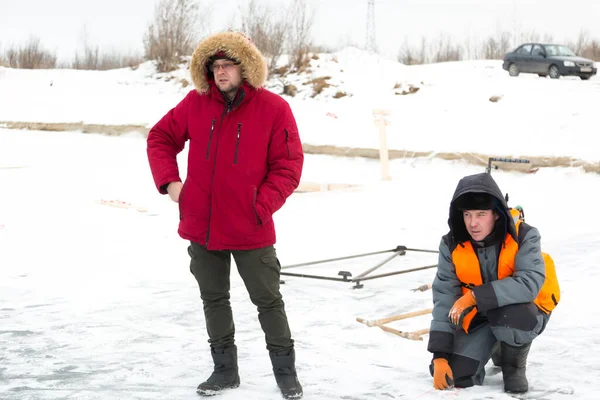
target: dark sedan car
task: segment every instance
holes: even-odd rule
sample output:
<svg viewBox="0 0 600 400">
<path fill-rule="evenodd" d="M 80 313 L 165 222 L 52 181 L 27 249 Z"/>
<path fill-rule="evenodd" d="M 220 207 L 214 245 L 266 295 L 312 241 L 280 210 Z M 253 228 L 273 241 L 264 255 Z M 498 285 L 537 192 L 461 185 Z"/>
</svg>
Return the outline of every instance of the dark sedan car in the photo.
<svg viewBox="0 0 600 400">
<path fill-rule="evenodd" d="M 562 76 L 579 76 L 582 80 L 586 80 L 597 73 L 597 69 L 595 63 L 591 60 L 583 58 L 578 56 L 566 46 L 554 44 L 525 43 L 505 55 L 503 65 L 503 69 L 508 71 L 510 76 L 517 76 L 521 73 L 533 73 L 543 77 L 548 76 L 556 80 Z"/>
</svg>

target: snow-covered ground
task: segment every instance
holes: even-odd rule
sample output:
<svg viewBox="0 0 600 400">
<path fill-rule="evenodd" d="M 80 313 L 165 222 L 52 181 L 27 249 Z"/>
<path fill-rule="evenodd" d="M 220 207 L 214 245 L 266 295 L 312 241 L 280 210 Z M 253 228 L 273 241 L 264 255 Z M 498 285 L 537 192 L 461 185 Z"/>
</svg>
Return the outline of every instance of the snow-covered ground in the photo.
<svg viewBox="0 0 600 400">
<path fill-rule="evenodd" d="M 138 133 L 114 137 L 67 132 L 0 130 L 0 400 L 196 399 L 195 387 L 210 374 L 211 365 L 199 291 L 189 269 L 188 244 L 177 236 L 177 205 L 156 192 L 148 167 L 144 137 Z M 480 152 L 566 155 L 599 162 L 593 96 L 600 88 L 599 81 L 552 80 L 523 76 L 511 80 L 492 61 L 425 66 L 415 69 L 367 59 L 358 65 L 354 49 L 336 55 L 346 74 L 342 90 L 355 95 L 338 99 L 301 94 L 291 100 L 305 143 L 378 147 L 370 109 L 388 105 L 393 111 L 390 137 L 397 148 L 449 151 L 460 146 Z M 434 391 L 428 369 L 427 335 L 423 341 L 408 340 L 356 322 L 356 317 L 375 319 L 431 307 L 431 293 L 410 290 L 432 281 L 435 269 L 365 281 L 361 290 L 348 283 L 283 276 L 282 292 L 297 348 L 297 367 L 307 400 L 418 399 L 511 399 L 502 390 L 502 378 L 490 364 L 484 386 L 460 390 Z M 463 175 L 484 171 L 481 167 L 435 159 L 404 159 L 391 161 L 391 182 L 379 181 L 379 164 L 374 160 L 307 155 L 302 181 L 355 183 L 361 186 L 343 191 L 295 193 L 275 216 L 278 235 L 277 251 L 283 265 L 390 249 L 402 244 L 411 248 L 436 250 L 441 236 L 446 233 L 448 205 L 456 184 Z M 600 176 L 574 168 L 543 168 L 533 175 L 497 170 L 492 173 L 513 205 L 523 205 L 527 221 L 541 230 L 544 250 L 554 257 L 561 286 L 561 301 L 543 335 L 533 343 L 528 366 L 531 393 L 524 398 L 559 400 L 600 398 L 600 327 L 593 296 L 600 282 L 600 217 L 596 209 L 600 194 Z M 186 92 L 172 82 L 158 82 L 144 66 L 136 71 L 83 72 L 73 71 L 21 71 L 0 69 L 0 121 L 152 124 Z M 219 399 L 279 399 L 257 315 L 236 269 L 232 267 L 232 296 L 242 384 L 238 389 L 223 393 Z M 390 256 L 391 252 L 367 258 L 292 269 L 288 272 L 335 276 L 344 269 L 356 276 Z M 375 271 L 381 273 L 435 264 L 436 254 L 409 252 Z M 429 327 L 429 315 L 388 324 L 398 330 L 415 330 Z M 395 97 L 391 83 L 409 81 L 422 88 L 415 94 Z M 390 93 L 378 98 L 357 77 L 377 82 L 376 89 Z M 101 202 L 122 201 L 140 210 L 112 207 Z M 490 95 L 505 95 L 498 104 L 487 101 Z M 185 151 L 180 156 L 182 178 L 185 173 Z M 377 75 L 379 65 L 387 75 Z"/>
<path fill-rule="evenodd" d="M 176 236 L 177 205 L 155 192 L 148 169 L 143 138 L 0 130 L 0 179 L 3 189 L 0 198 L 0 399 L 196 399 L 195 386 L 205 378 L 211 366 L 199 293 L 189 270 L 186 243 Z M 440 393 L 432 390 L 425 341 L 410 341 L 355 322 L 357 317 L 373 319 L 431 307 L 430 292 L 414 293 L 410 290 L 433 279 L 434 269 L 364 282 L 364 289 L 354 289 L 347 283 L 287 277 L 282 289 L 297 346 L 298 368 L 307 399 L 456 399 L 504 399 L 500 375 L 490 376 L 483 387 Z M 359 189 L 336 192 L 295 193 L 276 217 L 279 239 L 277 248 L 283 265 L 395 248 L 398 244 L 420 249 L 436 249 L 440 236 L 446 232 L 447 206 L 458 178 L 466 174 L 481 172 L 479 168 L 437 160 L 393 161 L 391 182 L 378 182 L 378 163 L 308 155 L 304 179 L 315 181 L 331 178 L 364 185 Z M 529 376 L 532 388 L 545 399 L 596 399 L 600 394 L 600 322 L 594 317 L 593 294 L 600 282 L 597 261 L 600 256 L 600 233 L 595 205 L 600 194 L 600 177 L 570 169 L 542 169 L 535 175 L 494 171 L 494 175 L 513 203 L 525 206 L 527 221 L 541 229 L 544 249 L 556 259 L 563 297 L 545 333 L 534 343 L 529 360 Z M 279 399 L 255 311 L 236 270 L 232 270 L 232 299 L 238 334 L 242 386 L 222 395 L 223 399 Z M 288 271 L 334 276 L 342 269 L 357 275 L 388 257 L 389 253 L 363 259 L 292 269 Z M 381 273 L 436 263 L 436 254 L 409 253 L 379 268 Z M 389 325 L 403 331 L 429 327 L 427 315 Z M 143 212 L 100 205 L 101 200 L 122 200 L 149 211 Z"/>
</svg>

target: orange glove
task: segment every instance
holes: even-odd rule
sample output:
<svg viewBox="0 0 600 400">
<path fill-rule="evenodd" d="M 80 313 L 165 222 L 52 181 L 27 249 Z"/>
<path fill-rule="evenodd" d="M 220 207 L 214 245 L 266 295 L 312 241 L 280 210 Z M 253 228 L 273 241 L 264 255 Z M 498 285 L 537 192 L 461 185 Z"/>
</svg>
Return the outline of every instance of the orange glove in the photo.
<svg viewBox="0 0 600 400">
<path fill-rule="evenodd" d="M 453 379 L 453 374 L 448 362 L 445 358 L 437 358 L 433 360 L 434 368 L 434 373 L 433 377 L 434 381 L 434 388 L 438 390 L 443 390 L 448 388 L 454 384 Z"/>
<path fill-rule="evenodd" d="M 462 318 L 471 311 L 476 304 L 476 300 L 472 291 L 470 290 L 455 302 L 451 309 L 449 313 L 449 317 L 451 321 L 454 325 L 458 325 L 462 322 Z"/>
</svg>

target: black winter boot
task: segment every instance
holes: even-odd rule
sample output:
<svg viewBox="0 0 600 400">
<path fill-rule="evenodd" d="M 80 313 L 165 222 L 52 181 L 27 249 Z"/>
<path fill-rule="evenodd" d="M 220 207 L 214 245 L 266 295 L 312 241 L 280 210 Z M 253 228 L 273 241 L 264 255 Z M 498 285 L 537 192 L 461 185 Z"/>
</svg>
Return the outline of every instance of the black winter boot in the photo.
<svg viewBox="0 0 600 400">
<path fill-rule="evenodd" d="M 237 357 L 237 347 L 235 346 L 224 349 L 222 348 L 215 348 L 211 349 L 211 353 L 214 363 L 214 370 L 209 378 L 198 386 L 197 393 L 204 396 L 210 396 L 218 394 L 222 389 L 231 388 L 237 388 L 240 384 L 240 380 L 238 372 Z"/>
<path fill-rule="evenodd" d="M 528 382 L 526 376 L 526 366 L 528 354 L 531 346 L 531 342 L 521 347 L 512 347 L 502 341 L 501 347 L 502 367 L 504 386 L 504 391 L 510 393 L 523 393 L 528 391 Z"/>
<path fill-rule="evenodd" d="M 495 366 L 499 367 L 502 365 L 501 350 L 501 346 L 499 341 L 494 344 L 494 345 L 492 349 L 491 358 L 494 365 Z"/>
<path fill-rule="evenodd" d="M 288 350 L 281 350 L 277 352 L 271 352 L 269 353 L 273 368 L 273 372 L 278 386 L 282 394 L 285 399 L 299 399 L 302 397 L 303 393 L 302 387 L 297 377 L 295 366 L 295 351 L 293 348 Z"/>
</svg>

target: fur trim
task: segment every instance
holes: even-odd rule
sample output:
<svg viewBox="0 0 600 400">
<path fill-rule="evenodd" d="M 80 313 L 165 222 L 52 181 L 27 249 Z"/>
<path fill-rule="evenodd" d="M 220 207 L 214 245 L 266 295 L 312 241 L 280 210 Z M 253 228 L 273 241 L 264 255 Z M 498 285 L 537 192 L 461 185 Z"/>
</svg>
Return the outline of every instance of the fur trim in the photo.
<svg viewBox="0 0 600 400">
<path fill-rule="evenodd" d="M 208 60 L 219 51 L 223 51 L 230 57 L 240 61 L 242 68 L 242 75 L 244 79 L 248 84 L 257 89 L 262 87 L 266 80 L 268 71 L 266 62 L 260 52 L 252 42 L 242 33 L 228 31 L 215 34 L 201 41 L 193 53 L 190 65 L 190 71 L 191 77 L 197 91 L 202 94 L 208 92 L 209 88 L 209 78 L 206 66 Z"/>
</svg>

